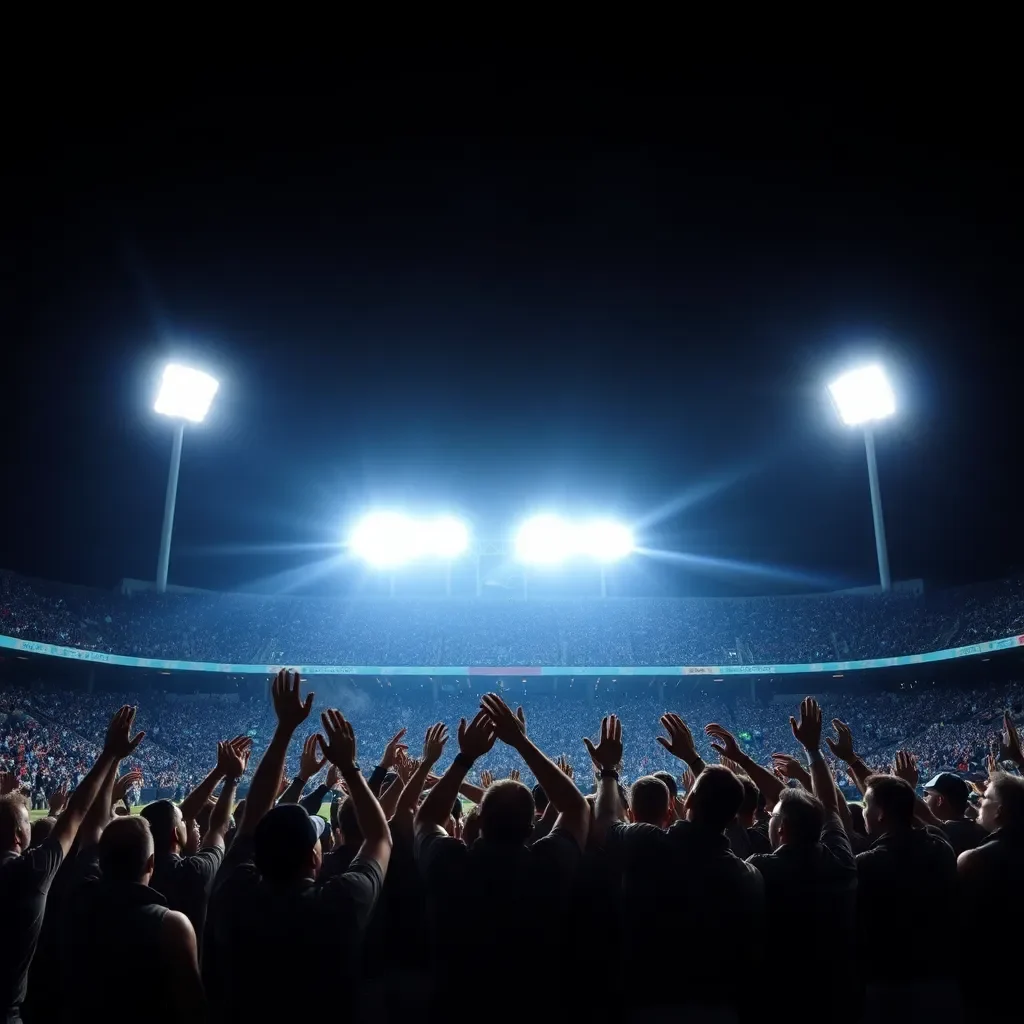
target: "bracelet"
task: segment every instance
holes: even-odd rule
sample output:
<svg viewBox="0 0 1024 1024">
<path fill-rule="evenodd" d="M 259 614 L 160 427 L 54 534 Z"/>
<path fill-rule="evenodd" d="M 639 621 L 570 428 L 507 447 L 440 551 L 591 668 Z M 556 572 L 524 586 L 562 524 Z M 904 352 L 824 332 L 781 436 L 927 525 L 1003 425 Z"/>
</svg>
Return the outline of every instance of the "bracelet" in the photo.
<svg viewBox="0 0 1024 1024">
<path fill-rule="evenodd" d="M 471 758 L 460 751 L 455 757 L 453 763 L 465 768 L 468 770 L 472 768 L 475 759 Z"/>
<path fill-rule="evenodd" d="M 600 771 L 600 779 L 610 778 L 613 779 L 617 782 L 619 779 L 619 774 L 614 768 L 602 768 Z"/>
</svg>

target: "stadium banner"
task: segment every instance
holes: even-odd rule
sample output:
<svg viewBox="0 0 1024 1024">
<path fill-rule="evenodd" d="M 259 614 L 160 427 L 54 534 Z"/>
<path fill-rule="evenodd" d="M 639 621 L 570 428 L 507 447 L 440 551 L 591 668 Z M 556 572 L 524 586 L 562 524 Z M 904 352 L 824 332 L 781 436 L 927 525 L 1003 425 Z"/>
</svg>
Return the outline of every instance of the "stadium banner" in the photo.
<svg viewBox="0 0 1024 1024">
<path fill-rule="evenodd" d="M 595 677 L 693 675 L 712 676 L 765 676 L 800 673 L 833 673 L 923 664 L 988 654 L 1024 645 L 1024 635 L 944 650 L 887 658 L 805 664 L 697 666 L 546 666 L 542 667 L 458 666 L 249 665 L 138 658 L 62 646 L 0 635 L 0 647 L 17 652 L 132 668 L 164 671 L 229 673 L 243 675 L 273 675 L 283 667 L 297 667 L 303 675 L 420 676 L 572 676 Z"/>
</svg>

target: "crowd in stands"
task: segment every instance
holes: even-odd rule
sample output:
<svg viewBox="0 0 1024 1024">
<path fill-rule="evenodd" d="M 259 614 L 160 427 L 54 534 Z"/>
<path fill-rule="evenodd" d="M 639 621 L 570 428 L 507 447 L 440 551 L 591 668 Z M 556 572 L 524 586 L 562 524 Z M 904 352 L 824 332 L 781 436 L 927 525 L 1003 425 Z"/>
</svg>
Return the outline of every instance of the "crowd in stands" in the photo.
<svg viewBox="0 0 1024 1024">
<path fill-rule="evenodd" d="M 5 689 L 0 712 L 0 1004 L 8 1022 L 97 1021 L 119 1011 L 145 1021 L 284 1020 L 301 1013 L 359 1022 L 513 1015 L 543 1021 L 572 1013 L 591 1021 L 772 1022 L 826 1014 L 841 1024 L 978 1021 L 1019 1015 L 1014 933 L 1024 890 L 1024 750 L 1009 706 L 1020 706 L 1017 686 L 842 697 L 756 707 L 699 691 L 667 712 L 646 692 L 621 693 L 605 714 L 599 699 L 547 697 L 518 706 L 497 692 L 445 694 L 442 701 L 396 693 L 351 702 L 349 712 L 321 704 L 295 671 L 282 670 L 261 698 L 183 703 L 164 694 L 133 708 L 112 695 Z M 132 814 L 130 792 L 164 758 L 176 758 L 193 772 L 180 803 L 159 799 Z M 21 768 L 67 770 L 70 782 L 50 795 L 47 815 L 32 821 Z M 978 979 L 968 943 L 988 935 Z M 145 993 L 125 994 L 126 977 L 142 976 Z M 949 717 L 952 732 L 932 731 L 935 714 Z"/>
<path fill-rule="evenodd" d="M 560 600 L 437 599 L 352 600 L 203 593 L 112 593 L 35 581 L 0 571 L 0 633 L 13 637 L 129 656 L 237 664 L 438 665 L 652 666 L 811 663 L 890 657 L 964 646 L 1024 633 L 1024 582 L 1018 579 L 926 593 L 854 594 L 805 597 Z"/>
<path fill-rule="evenodd" d="M 220 694 L 185 696 L 148 689 L 94 693 L 39 685 L 28 688 L 0 687 L 0 761 L 7 761 L 21 783 L 46 796 L 61 784 L 76 784 L 97 752 L 111 714 L 126 701 L 137 709 L 137 725 L 147 733 L 147 744 L 127 765 L 142 770 L 146 791 L 177 794 L 194 786 L 206 771 L 209 752 L 229 731 L 245 733 L 259 751 L 273 733 L 274 720 L 264 697 Z M 538 742 L 558 753 L 576 751 L 594 715 L 617 714 L 630 735 L 646 740 L 627 751 L 622 772 L 629 781 L 655 770 L 670 770 L 672 758 L 654 743 L 657 721 L 667 705 L 694 720 L 722 722 L 743 738 L 744 750 L 768 766 L 773 753 L 797 754 L 786 720 L 779 718 L 775 707 L 733 693 L 727 698 L 716 688 L 701 689 L 684 682 L 661 690 L 636 680 L 610 687 L 583 680 L 568 691 L 536 693 L 528 685 L 506 694 L 536 722 Z M 890 763 L 896 750 L 913 743 L 923 772 L 953 769 L 967 774 L 984 772 L 1005 709 L 1024 710 L 1024 685 L 1004 683 L 970 687 L 922 686 L 896 691 L 831 694 L 829 710 L 855 728 L 870 763 Z M 369 749 L 382 749 L 398 726 L 420 735 L 437 717 L 449 721 L 473 715 L 480 693 L 468 684 L 435 693 L 412 682 L 402 688 L 373 684 L 358 688 L 355 683 L 330 690 L 329 695 L 353 723 Z M 514 756 L 500 748 L 492 756 L 495 771 L 505 775 L 516 766 Z M 288 769 L 298 768 L 298 746 L 291 752 Z M 711 757 L 710 743 L 699 739 L 702 756 Z M 329 687 L 326 679 L 313 679 L 311 686 Z M 852 785 L 844 775 L 840 785 Z"/>
</svg>

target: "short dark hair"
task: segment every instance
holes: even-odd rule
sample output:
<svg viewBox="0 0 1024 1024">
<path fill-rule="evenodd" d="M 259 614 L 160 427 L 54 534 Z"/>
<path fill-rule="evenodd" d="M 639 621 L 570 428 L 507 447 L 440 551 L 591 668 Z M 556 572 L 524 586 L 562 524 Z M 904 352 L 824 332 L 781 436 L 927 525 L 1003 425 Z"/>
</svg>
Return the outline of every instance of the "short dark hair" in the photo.
<svg viewBox="0 0 1024 1024">
<path fill-rule="evenodd" d="M 175 824 L 174 804 L 168 799 L 160 799 L 145 806 L 139 813 L 149 824 L 154 844 L 162 849 L 171 845 Z"/>
<path fill-rule="evenodd" d="M 636 780 L 631 787 L 631 805 L 634 819 L 639 822 L 661 826 L 669 810 L 671 798 L 669 790 L 662 780 L 653 776 L 645 776 Z"/>
<path fill-rule="evenodd" d="M 813 845 L 819 841 L 825 820 L 824 807 L 819 799 L 801 788 L 788 787 L 782 790 L 779 797 L 779 813 L 781 823 L 785 825 L 788 839 L 797 845 Z"/>
<path fill-rule="evenodd" d="M 749 815 L 756 813 L 758 807 L 759 791 L 752 779 L 747 774 L 737 774 L 736 776 L 740 782 L 743 789 L 743 797 L 738 813 Z"/>
<path fill-rule="evenodd" d="M 863 805 L 859 802 L 848 802 L 848 807 L 854 830 L 859 836 L 866 836 L 866 831 L 864 822 Z"/>
<path fill-rule="evenodd" d="M 665 784 L 669 791 L 671 799 L 674 800 L 678 797 L 678 784 L 676 778 L 668 771 L 663 770 L 652 773 L 652 777 L 659 779 Z"/>
<path fill-rule="evenodd" d="M 57 822 L 57 818 L 49 816 L 37 819 L 31 823 L 31 847 L 38 847 L 50 835 Z"/>
<path fill-rule="evenodd" d="M 726 767 L 719 765 L 707 765 L 698 777 L 688 796 L 688 808 L 694 820 L 716 831 L 723 831 L 735 818 L 740 808 L 743 798 L 743 788 L 738 778 Z"/>
<path fill-rule="evenodd" d="M 480 816 L 481 834 L 486 840 L 505 844 L 516 845 L 525 843 L 532 833 L 535 815 L 535 806 L 530 789 L 518 782 L 506 779 L 493 783 L 485 792 L 480 804 Z"/>
<path fill-rule="evenodd" d="M 105 880 L 139 883 L 145 874 L 148 862 L 155 850 L 149 821 L 140 815 L 133 815 L 113 819 L 106 827 L 101 836 L 98 849 L 99 862 Z"/>
<path fill-rule="evenodd" d="M 893 775 L 885 774 L 876 774 L 867 777 L 865 789 L 870 789 L 880 810 L 892 824 L 904 827 L 912 827 L 914 819 L 916 798 L 915 789 L 906 781 Z"/>
</svg>

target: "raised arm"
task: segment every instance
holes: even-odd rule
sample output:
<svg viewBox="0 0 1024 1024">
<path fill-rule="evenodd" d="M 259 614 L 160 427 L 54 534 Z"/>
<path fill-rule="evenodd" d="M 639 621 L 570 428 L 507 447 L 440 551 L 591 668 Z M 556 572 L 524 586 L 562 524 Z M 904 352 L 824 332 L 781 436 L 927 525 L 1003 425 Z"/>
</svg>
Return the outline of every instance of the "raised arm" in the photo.
<svg viewBox="0 0 1024 1024">
<path fill-rule="evenodd" d="M 282 669 L 276 676 L 272 686 L 272 697 L 277 723 L 274 735 L 257 768 L 248 792 L 243 816 L 238 828 L 238 838 L 252 836 L 259 822 L 273 807 L 284 769 L 288 746 L 296 729 L 309 715 L 315 695 L 310 692 L 303 702 L 299 693 L 300 680 L 298 671 Z"/>
<path fill-rule="evenodd" d="M 322 769 L 326 761 L 319 753 L 319 745 L 315 732 L 308 737 L 303 745 L 298 773 L 278 799 L 278 804 L 286 804 L 299 803 L 306 783 L 317 775 Z"/>
<path fill-rule="evenodd" d="M 525 718 L 520 707 L 514 715 L 499 695 L 490 692 L 481 699 L 481 707 L 491 718 L 497 737 L 517 751 L 523 758 L 559 815 L 554 827 L 566 831 L 574 837 L 581 849 L 585 848 L 590 821 L 590 809 L 585 798 L 571 779 L 527 737 Z"/>
<path fill-rule="evenodd" d="M 712 748 L 722 757 L 733 761 L 751 778 L 764 798 L 766 806 L 772 807 L 777 801 L 784 785 L 773 773 L 759 764 L 741 749 L 733 734 L 719 724 L 713 723 L 706 726 L 705 732 L 712 741 Z"/>
<path fill-rule="evenodd" d="M 687 724 L 679 715 L 670 712 L 663 715 L 660 720 L 662 725 L 668 733 L 668 737 L 656 736 L 658 743 L 675 756 L 686 763 L 696 778 L 703 770 L 706 764 L 697 752 L 692 733 Z"/>
<path fill-rule="evenodd" d="M 98 793 L 87 813 L 78 831 L 78 849 L 82 850 L 99 844 L 103 830 L 111 820 L 114 802 L 114 792 L 117 779 L 118 763 L 113 762 L 105 775 Z"/>
<path fill-rule="evenodd" d="M 440 758 L 448 739 L 447 727 L 439 722 L 427 729 L 424 740 L 423 757 L 405 784 L 399 797 L 392 819 L 392 829 L 405 833 L 407 837 L 411 835 L 416 807 L 428 776 L 433 766 Z"/>
<path fill-rule="evenodd" d="M 807 697 L 801 702 L 799 722 L 795 717 L 790 716 L 790 724 L 794 737 L 804 748 L 807 753 L 813 794 L 822 804 L 827 814 L 838 814 L 839 810 L 835 783 L 821 752 L 822 715 L 820 707 L 814 697 Z"/>
<path fill-rule="evenodd" d="M 193 820 L 197 819 L 201 811 L 212 798 L 215 788 L 223 777 L 219 760 L 208 775 L 181 801 L 180 808 L 184 820 Z M 249 738 L 244 736 L 238 736 L 231 741 L 232 745 L 237 744 Z"/>
<path fill-rule="evenodd" d="M 594 838 L 598 843 L 603 842 L 608 830 L 622 815 L 621 802 L 618 789 L 620 768 L 623 751 L 621 724 L 616 715 L 610 715 L 602 719 L 599 741 L 596 745 L 586 736 L 582 740 L 599 775 L 599 779 L 593 826 Z"/>
<path fill-rule="evenodd" d="M 218 767 L 223 774 L 224 782 L 219 796 L 211 814 L 206 834 L 202 841 L 202 848 L 224 848 L 238 784 L 247 767 L 252 745 L 250 738 L 242 737 L 230 742 L 222 742 L 218 744 Z"/>
<path fill-rule="evenodd" d="M 919 780 L 919 775 L 916 756 L 910 752 L 905 750 L 896 751 L 893 769 L 893 774 L 909 783 L 915 792 L 915 817 L 924 824 L 936 827 L 941 827 L 943 823 L 931 810 L 924 801 L 917 793 L 917 787 Z"/>
<path fill-rule="evenodd" d="M 387 870 L 390 858 L 392 842 L 387 820 L 381 807 L 356 765 L 356 736 L 351 725 L 337 709 L 329 709 L 320 716 L 326 738 L 319 736 L 319 742 L 326 758 L 336 767 L 347 786 L 363 841 L 357 856 L 362 859 L 375 861 L 384 875 Z"/>
<path fill-rule="evenodd" d="M 107 732 L 103 749 L 92 768 L 72 794 L 65 810 L 58 820 L 51 835 L 60 845 L 66 857 L 88 812 L 97 798 L 112 768 L 115 773 L 120 761 L 134 752 L 146 733 L 140 732 L 133 739 L 130 735 L 137 709 L 125 705 L 113 717 Z M 108 814 L 110 805 L 108 796 L 106 807 Z"/>
<path fill-rule="evenodd" d="M 458 795 L 460 786 L 476 760 L 492 749 L 496 736 L 496 732 L 490 718 L 484 711 L 480 711 L 468 725 L 465 719 L 461 719 L 458 731 L 459 752 L 448 769 L 431 790 L 415 815 L 415 833 L 442 828 L 450 815 L 454 802 Z"/>
<path fill-rule="evenodd" d="M 837 738 L 825 737 L 825 741 L 834 755 L 849 766 L 851 775 L 862 794 L 867 790 L 866 780 L 871 774 L 870 769 L 856 753 L 854 749 L 852 731 L 847 724 L 838 719 L 832 719 L 831 723 Z"/>
</svg>

